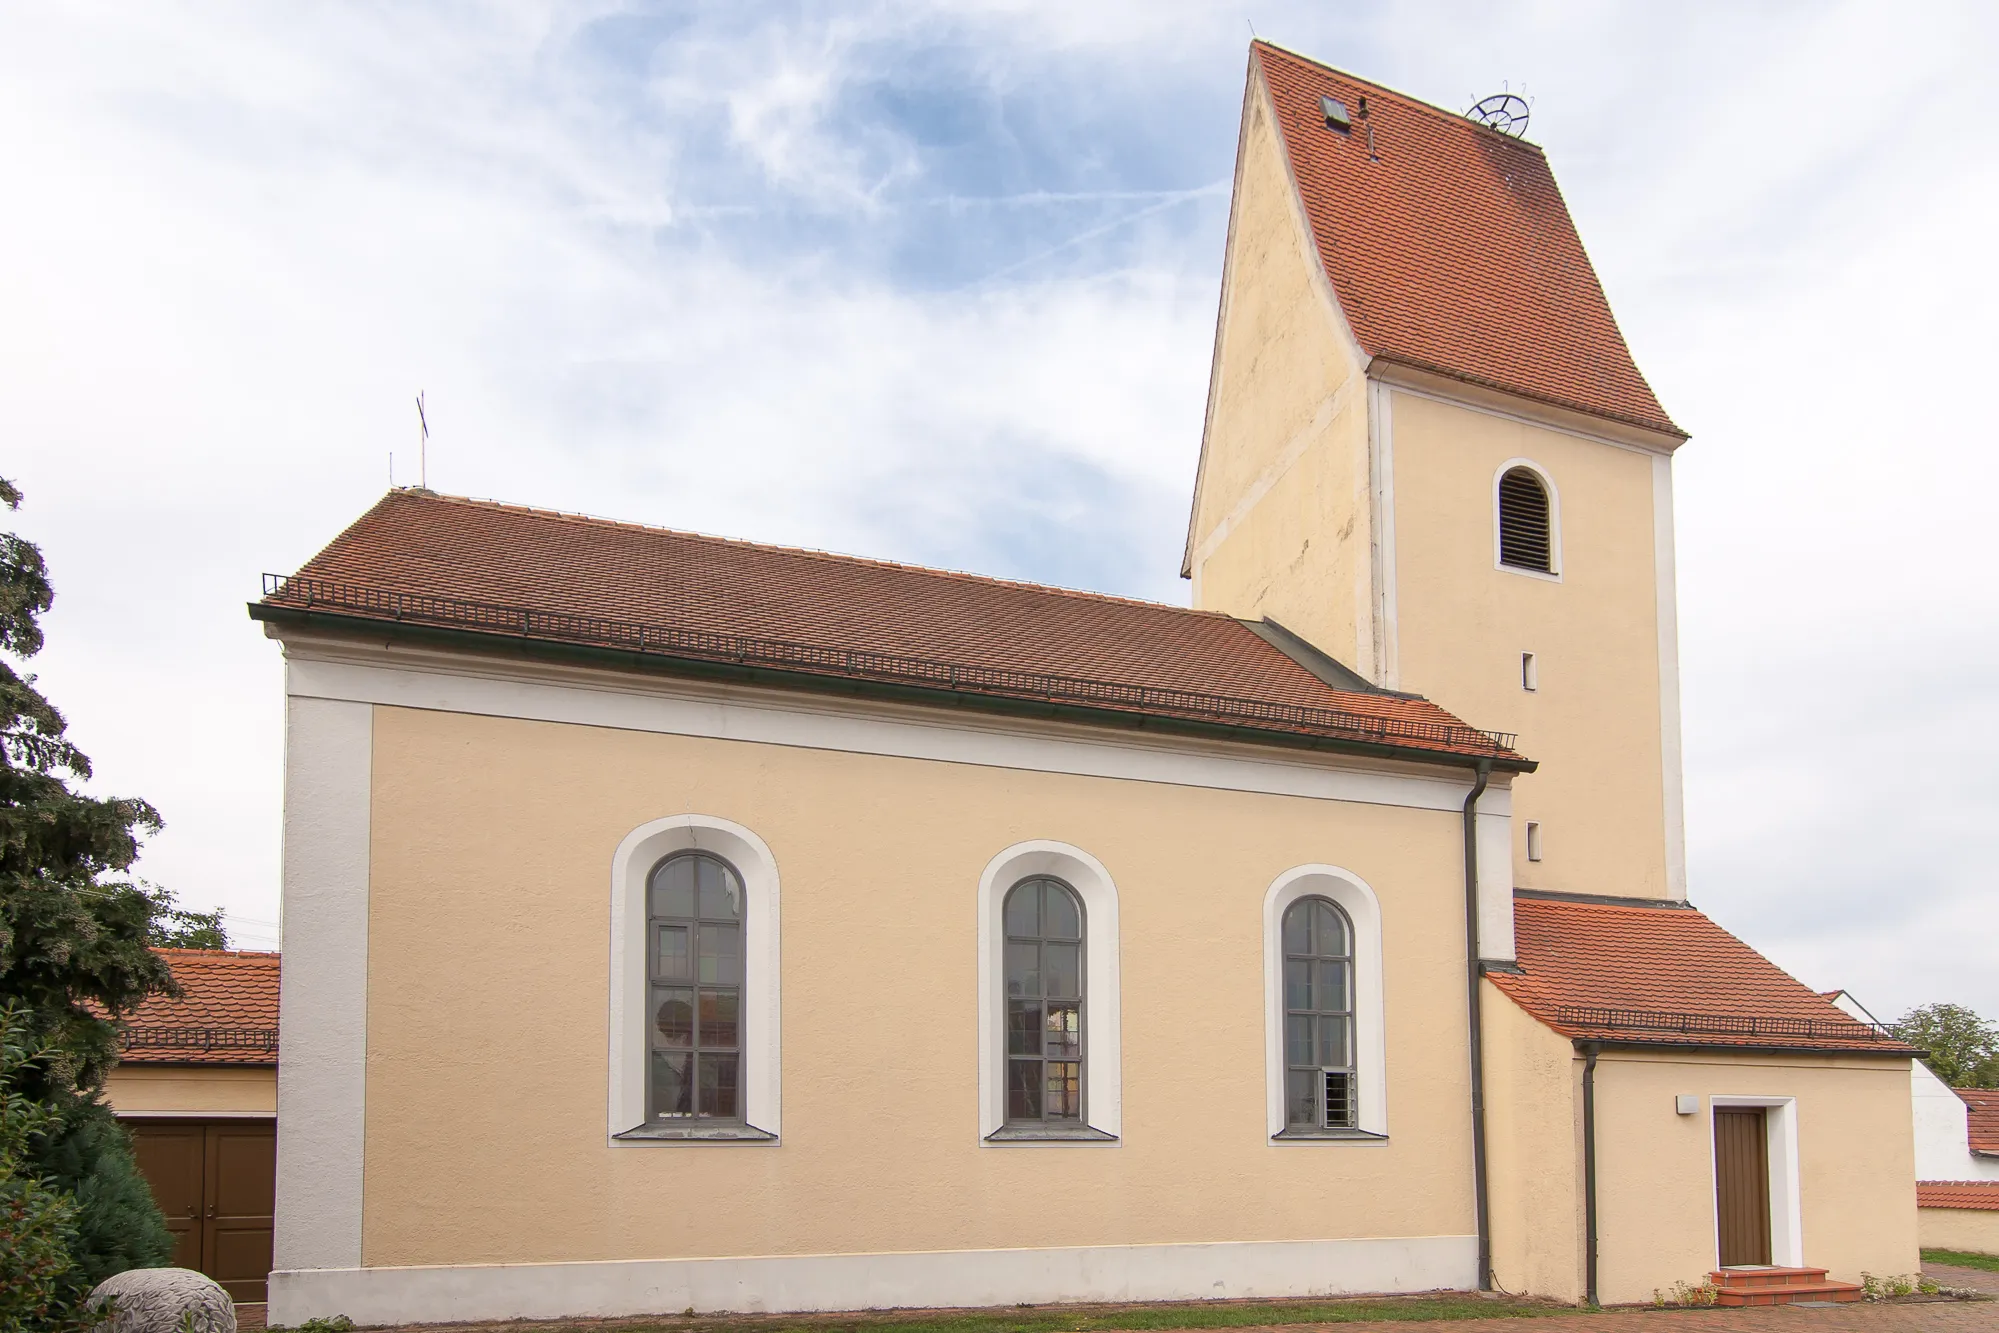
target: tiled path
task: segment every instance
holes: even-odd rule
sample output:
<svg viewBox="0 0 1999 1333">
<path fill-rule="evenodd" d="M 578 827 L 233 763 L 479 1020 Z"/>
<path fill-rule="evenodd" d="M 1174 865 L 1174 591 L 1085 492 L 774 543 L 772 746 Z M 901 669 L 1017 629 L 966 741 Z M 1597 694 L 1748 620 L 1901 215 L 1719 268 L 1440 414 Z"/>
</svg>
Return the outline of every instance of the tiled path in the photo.
<svg viewBox="0 0 1999 1333">
<path fill-rule="evenodd" d="M 1201 1330 L 1197 1333 L 1303 1333 L 1314 1327 L 1333 1333 L 1524 1333 L 1958 1333 L 1969 1330 L 1999 1333 L 1999 1300 L 1979 1302 L 1873 1303 L 1817 1307 L 1785 1307 L 1739 1310 L 1619 1310 L 1541 1320 L 1482 1320 L 1437 1322 L 1377 1321 L 1264 1329 Z M 1999 1275 L 1926 1266 L 1925 1271 L 1952 1286 L 1973 1286 L 1961 1276 L 1971 1272 L 1997 1288 Z M 239 1331 L 250 1333 L 265 1328 L 262 1305 L 237 1306 Z M 458 1330 L 480 1329 L 495 1333 L 522 1325 L 453 1325 Z"/>
<path fill-rule="evenodd" d="M 1999 1273 L 1962 1267 L 1925 1263 L 1921 1267 L 1925 1275 L 1944 1285 L 1957 1288 L 1967 1288 L 1999 1296 Z"/>
</svg>

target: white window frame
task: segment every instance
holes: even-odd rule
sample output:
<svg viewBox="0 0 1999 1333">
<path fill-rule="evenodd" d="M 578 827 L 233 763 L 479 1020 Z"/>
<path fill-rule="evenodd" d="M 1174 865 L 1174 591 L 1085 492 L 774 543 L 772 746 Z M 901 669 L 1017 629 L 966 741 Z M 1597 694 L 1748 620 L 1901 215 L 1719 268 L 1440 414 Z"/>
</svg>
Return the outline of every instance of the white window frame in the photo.
<svg viewBox="0 0 1999 1333">
<path fill-rule="evenodd" d="M 762 839 L 744 826 L 715 816 L 684 814 L 652 820 L 630 831 L 620 843 L 612 859 L 609 979 L 608 1134 L 613 1147 L 688 1142 L 774 1142 L 781 1131 L 779 876 L 775 859 Z M 647 884 L 652 870 L 670 854 L 697 850 L 720 857 L 736 869 L 745 889 L 742 1066 L 743 1128 L 690 1126 L 646 1134 Z"/>
<path fill-rule="evenodd" d="M 1516 457 L 1501 463 L 1493 475 L 1490 506 L 1494 568 L 1507 573 L 1559 583 L 1564 582 L 1560 494 L 1552 476 L 1543 466 L 1528 458 Z M 1506 474 L 1518 468 L 1523 468 L 1535 474 L 1543 484 L 1549 505 L 1549 554 L 1551 571 L 1540 571 L 1503 563 L 1502 558 L 1502 537 L 1500 513 L 1500 484 Z"/>
<path fill-rule="evenodd" d="M 977 888 L 978 1002 L 978 1141 L 984 1147 L 1045 1146 L 1118 1146 L 1121 1134 L 1121 1027 L 1118 894 L 1111 875 L 1096 857 L 1072 845 L 1047 839 L 1017 843 L 995 855 L 982 872 Z M 1004 899 L 1017 883 L 1036 876 L 1049 876 L 1067 883 L 1082 899 L 1085 913 L 1084 1108 L 1088 1128 L 1109 1137 L 1081 1139 L 1056 1137 L 990 1138 L 1005 1125 Z"/>
<path fill-rule="evenodd" d="M 1714 1107 L 1763 1108 L 1766 1112 L 1766 1150 L 1772 1265 L 1780 1267 L 1803 1267 L 1802 1208 L 1796 1098 L 1791 1096 L 1712 1095 L 1708 1097 L 1707 1129 L 1710 1154 L 1710 1196 L 1713 1212 L 1714 1265 L 1719 1268 L 1719 1204 L 1714 1143 Z"/>
<path fill-rule="evenodd" d="M 1386 1080 L 1382 924 L 1378 898 L 1366 881 L 1352 872 L 1330 864 L 1305 864 L 1285 871 L 1267 888 L 1263 904 L 1267 1121 L 1269 1140 L 1272 1144 L 1380 1142 L 1388 1135 Z M 1285 1084 L 1282 920 L 1288 907 L 1306 897 L 1323 897 L 1343 908 L 1353 929 L 1353 1026 L 1357 1087 L 1356 1132 L 1285 1136 Z"/>
</svg>

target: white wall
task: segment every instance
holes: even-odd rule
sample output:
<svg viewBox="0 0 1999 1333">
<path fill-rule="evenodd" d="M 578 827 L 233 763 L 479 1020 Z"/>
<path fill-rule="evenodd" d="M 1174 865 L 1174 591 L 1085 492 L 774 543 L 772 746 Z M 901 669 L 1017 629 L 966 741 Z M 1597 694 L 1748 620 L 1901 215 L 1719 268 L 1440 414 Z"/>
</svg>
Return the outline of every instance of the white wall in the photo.
<svg viewBox="0 0 1999 1333">
<path fill-rule="evenodd" d="M 1975 1156 L 1970 1150 L 1968 1136 L 1968 1108 L 1961 1098 L 1919 1060 L 1912 1063 L 1912 1089 L 1916 1179 L 1921 1180 L 1999 1180 L 1999 1158 Z M 1833 992 L 1833 1003 L 1850 1016 L 1869 1024 L 1879 1020 L 1846 991 Z"/>
</svg>

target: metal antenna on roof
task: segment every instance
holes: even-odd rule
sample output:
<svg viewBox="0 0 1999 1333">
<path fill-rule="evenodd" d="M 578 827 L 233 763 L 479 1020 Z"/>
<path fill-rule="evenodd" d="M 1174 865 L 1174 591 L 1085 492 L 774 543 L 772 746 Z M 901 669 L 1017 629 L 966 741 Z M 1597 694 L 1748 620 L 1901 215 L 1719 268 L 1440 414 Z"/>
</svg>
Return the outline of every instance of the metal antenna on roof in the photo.
<svg viewBox="0 0 1999 1333">
<path fill-rule="evenodd" d="M 1245 15 L 1245 21 L 1251 33 L 1253 40 L 1257 40 L 1258 36 L 1252 21 Z"/>
<path fill-rule="evenodd" d="M 420 460 L 419 489 L 427 490 L 427 448 L 428 430 L 425 409 L 425 395 L 420 390 L 415 399 L 420 425 Z"/>
</svg>

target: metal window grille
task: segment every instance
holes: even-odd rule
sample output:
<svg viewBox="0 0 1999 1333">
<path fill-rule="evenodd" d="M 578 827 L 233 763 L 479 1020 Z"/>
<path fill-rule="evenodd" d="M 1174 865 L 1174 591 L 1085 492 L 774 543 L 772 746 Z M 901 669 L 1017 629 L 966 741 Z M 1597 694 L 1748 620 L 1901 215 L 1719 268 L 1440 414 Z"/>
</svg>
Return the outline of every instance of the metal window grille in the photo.
<svg viewBox="0 0 1999 1333">
<path fill-rule="evenodd" d="M 1286 1124 L 1291 1129 L 1351 1129 L 1357 1126 L 1357 1092 L 1354 1062 L 1353 967 L 1353 931 L 1344 911 L 1328 899 L 1308 896 L 1288 906 L 1283 918 L 1286 1096 Z"/>
<path fill-rule="evenodd" d="M 1499 483 L 1500 560 L 1502 564 L 1543 572 L 1552 572 L 1551 508 L 1548 494 L 1540 478 L 1527 468 L 1515 468 L 1504 474 Z"/>
</svg>

